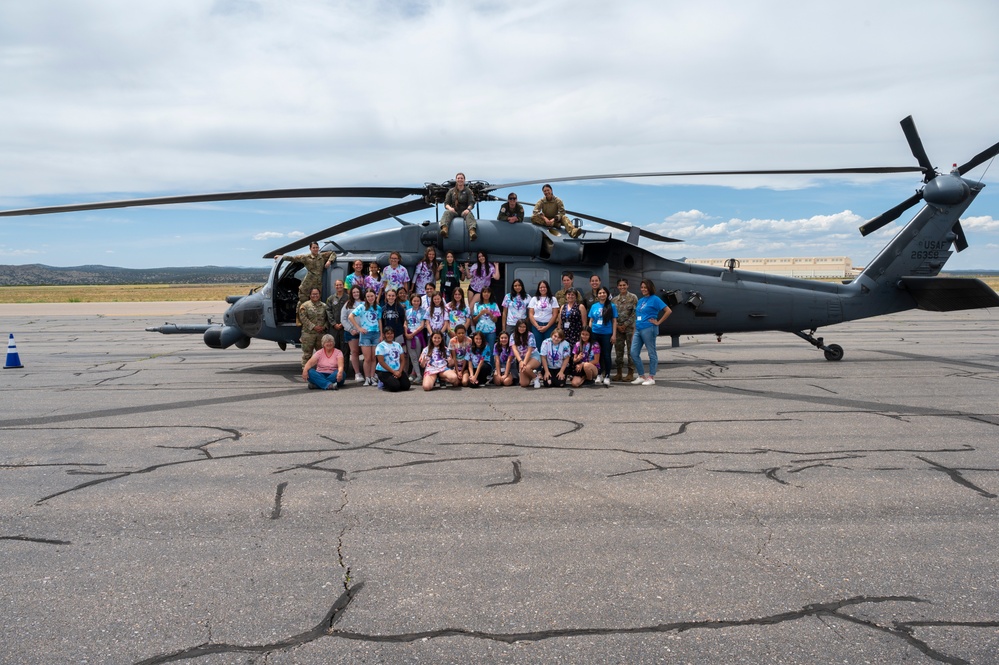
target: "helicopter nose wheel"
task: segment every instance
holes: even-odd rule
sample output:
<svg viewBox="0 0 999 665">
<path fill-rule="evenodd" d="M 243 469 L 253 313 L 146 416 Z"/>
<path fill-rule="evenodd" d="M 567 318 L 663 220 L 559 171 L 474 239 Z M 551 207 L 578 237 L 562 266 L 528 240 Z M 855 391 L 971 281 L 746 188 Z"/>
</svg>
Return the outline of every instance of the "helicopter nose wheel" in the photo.
<svg viewBox="0 0 999 665">
<path fill-rule="evenodd" d="M 808 333 L 797 331 L 793 333 L 816 347 L 823 350 L 826 361 L 838 361 L 842 359 L 844 355 L 844 349 L 839 345 L 835 344 L 825 345 L 822 337 L 815 338 L 814 334 L 817 330 L 813 329 Z"/>
</svg>

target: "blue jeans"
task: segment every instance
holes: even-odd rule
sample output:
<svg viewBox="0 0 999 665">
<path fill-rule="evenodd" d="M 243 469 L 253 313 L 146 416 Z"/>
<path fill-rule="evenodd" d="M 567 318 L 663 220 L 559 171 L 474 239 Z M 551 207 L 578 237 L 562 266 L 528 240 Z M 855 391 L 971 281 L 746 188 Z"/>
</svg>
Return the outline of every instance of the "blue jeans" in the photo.
<svg viewBox="0 0 999 665">
<path fill-rule="evenodd" d="M 591 333 L 592 337 L 600 344 L 599 368 L 599 372 L 606 376 L 610 376 L 611 364 L 611 333 Z"/>
<path fill-rule="evenodd" d="M 549 327 L 546 331 L 542 332 L 534 326 L 529 324 L 530 331 L 534 334 L 537 347 L 539 350 L 544 340 L 549 338 L 554 330 L 556 326 Z"/>
<path fill-rule="evenodd" d="M 337 379 L 338 373 L 321 373 L 313 368 L 308 370 L 308 382 L 323 390 L 330 389 L 330 386 L 335 382 L 337 386 L 342 387 L 345 381 L 346 375 L 342 373 L 342 378 Z"/>
<path fill-rule="evenodd" d="M 655 376 L 658 364 L 658 357 L 656 347 L 656 338 L 658 329 L 655 325 L 641 330 L 636 330 L 632 342 L 630 353 L 635 365 L 638 375 L 645 376 L 644 367 L 641 360 L 640 353 L 643 343 L 648 351 L 650 368 L 649 375 Z"/>
<path fill-rule="evenodd" d="M 495 341 L 496 341 L 497 334 L 494 330 L 493 332 L 483 332 L 482 334 L 485 340 L 486 348 L 491 355 Z"/>
</svg>

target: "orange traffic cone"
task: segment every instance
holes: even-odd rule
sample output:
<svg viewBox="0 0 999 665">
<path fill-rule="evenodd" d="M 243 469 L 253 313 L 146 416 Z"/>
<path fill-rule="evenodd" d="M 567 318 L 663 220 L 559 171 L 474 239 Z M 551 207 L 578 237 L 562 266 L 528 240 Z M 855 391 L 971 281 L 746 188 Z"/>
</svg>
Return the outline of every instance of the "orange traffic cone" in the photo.
<svg viewBox="0 0 999 665">
<path fill-rule="evenodd" d="M 6 362 L 4 366 L 5 369 L 10 368 L 22 368 L 23 366 L 21 363 L 14 339 L 13 332 L 9 336 L 7 351 Z"/>
</svg>

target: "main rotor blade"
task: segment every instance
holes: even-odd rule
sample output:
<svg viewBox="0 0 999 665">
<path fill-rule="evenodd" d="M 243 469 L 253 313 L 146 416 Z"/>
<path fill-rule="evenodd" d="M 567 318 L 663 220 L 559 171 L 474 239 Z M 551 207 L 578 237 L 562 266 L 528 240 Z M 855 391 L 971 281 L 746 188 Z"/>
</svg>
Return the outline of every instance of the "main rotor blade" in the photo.
<svg viewBox="0 0 999 665">
<path fill-rule="evenodd" d="M 718 175 L 790 175 L 833 174 L 881 174 L 915 172 L 922 172 L 923 168 L 908 166 L 901 167 L 871 167 L 816 169 L 751 170 L 731 171 L 686 171 L 631 173 L 584 175 L 532 180 L 492 185 L 483 191 L 492 191 L 528 185 L 545 183 L 608 179 L 691 176 Z"/>
<path fill-rule="evenodd" d="M 958 168 L 958 172 L 962 175 L 978 166 L 984 162 L 996 156 L 999 152 L 999 143 L 997 143 L 974 157 L 966 163 Z"/>
<path fill-rule="evenodd" d="M 415 194 L 423 195 L 427 192 L 425 188 L 373 187 L 325 187 L 321 188 L 302 188 L 267 190 L 253 190 L 249 191 L 160 197 L 62 205 L 0 211 L 0 216 L 32 215 L 157 205 L 225 201 L 294 198 L 338 198 L 342 197 L 365 198 L 401 198 Z"/>
<path fill-rule="evenodd" d="M 284 254 L 292 250 L 309 245 L 312 241 L 317 241 L 356 229 L 366 225 L 415 211 L 433 207 L 422 199 L 415 199 L 361 215 L 318 232 L 298 239 L 282 247 L 265 254 L 263 258 L 269 259 L 279 254 Z"/>
<path fill-rule="evenodd" d="M 924 182 L 929 182 L 936 174 L 935 170 L 929 159 L 916 129 L 912 116 L 910 115 L 903 119 L 900 123 L 912 153 L 922 168 L 924 175 Z"/>
<path fill-rule="evenodd" d="M 898 218 L 903 213 L 924 198 L 921 190 L 906 200 L 869 221 L 860 227 L 861 234 L 865 236 L 879 229 Z"/>
<path fill-rule="evenodd" d="M 659 242 L 684 242 L 681 240 L 668 237 L 637 227 L 617 222 L 594 216 L 572 211 L 566 210 L 567 214 L 586 219 L 609 226 L 616 229 L 630 232 L 633 228 L 638 228 L 640 236 Z"/>
</svg>

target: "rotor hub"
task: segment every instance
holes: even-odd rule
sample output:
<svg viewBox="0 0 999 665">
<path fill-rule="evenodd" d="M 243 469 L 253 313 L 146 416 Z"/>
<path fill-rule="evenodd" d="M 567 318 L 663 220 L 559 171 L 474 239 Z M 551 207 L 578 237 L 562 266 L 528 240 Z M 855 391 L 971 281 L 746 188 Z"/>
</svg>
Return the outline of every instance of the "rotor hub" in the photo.
<svg viewBox="0 0 999 665">
<path fill-rule="evenodd" d="M 943 206 L 955 205 L 964 202 L 970 194 L 970 189 L 966 182 L 957 175 L 939 175 L 928 182 L 923 189 L 923 197 L 926 202 L 934 205 Z"/>
</svg>

